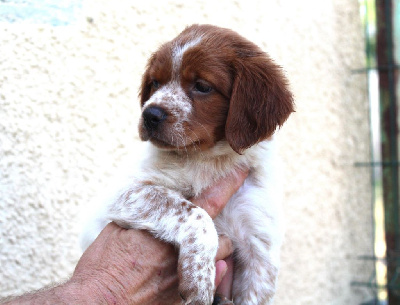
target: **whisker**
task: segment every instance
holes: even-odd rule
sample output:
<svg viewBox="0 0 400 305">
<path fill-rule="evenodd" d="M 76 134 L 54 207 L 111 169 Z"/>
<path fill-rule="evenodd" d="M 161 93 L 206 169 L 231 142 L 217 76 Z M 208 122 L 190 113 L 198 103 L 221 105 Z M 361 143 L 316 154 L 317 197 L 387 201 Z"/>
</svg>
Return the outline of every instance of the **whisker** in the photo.
<svg viewBox="0 0 400 305">
<path fill-rule="evenodd" d="M 195 140 L 191 139 L 190 140 L 193 145 L 194 149 L 198 151 L 202 156 L 203 154 L 203 153 L 198 144 L 200 142 L 200 138 L 195 131 L 191 128 L 189 128 L 190 132 L 194 134 L 196 138 Z"/>
<path fill-rule="evenodd" d="M 199 122 L 195 120 L 194 119 L 193 123 L 196 124 L 202 128 L 203 128 L 207 135 L 209 139 L 212 139 L 212 136 L 202 123 Z"/>
</svg>

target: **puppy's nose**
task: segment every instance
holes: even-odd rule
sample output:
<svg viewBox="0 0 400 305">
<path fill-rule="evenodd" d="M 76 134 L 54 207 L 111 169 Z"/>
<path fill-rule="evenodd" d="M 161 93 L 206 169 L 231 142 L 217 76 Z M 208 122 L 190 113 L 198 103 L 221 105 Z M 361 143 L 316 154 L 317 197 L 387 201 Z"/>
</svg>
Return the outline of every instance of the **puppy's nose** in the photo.
<svg viewBox="0 0 400 305">
<path fill-rule="evenodd" d="M 142 114 L 144 120 L 144 124 L 147 129 L 150 130 L 154 130 L 167 118 L 167 114 L 166 113 L 162 108 L 156 106 L 152 106 L 145 109 Z"/>
</svg>

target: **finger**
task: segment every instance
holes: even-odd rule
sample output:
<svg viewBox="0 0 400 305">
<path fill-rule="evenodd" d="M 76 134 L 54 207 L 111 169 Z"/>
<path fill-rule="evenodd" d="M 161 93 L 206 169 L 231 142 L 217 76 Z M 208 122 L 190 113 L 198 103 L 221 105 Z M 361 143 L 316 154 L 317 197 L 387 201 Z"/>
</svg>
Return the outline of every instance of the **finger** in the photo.
<svg viewBox="0 0 400 305">
<path fill-rule="evenodd" d="M 218 287 L 222 281 L 226 273 L 228 268 L 226 263 L 224 260 L 220 260 L 218 261 L 217 261 L 215 266 L 216 268 L 215 286 Z"/>
<path fill-rule="evenodd" d="M 223 259 L 227 258 L 228 257 L 232 254 L 233 248 L 231 240 L 228 237 L 224 236 L 219 236 L 219 245 L 218 250 L 216 256 L 216 273 L 215 284 L 217 288 L 223 280 L 223 278 L 227 272 L 228 268 L 227 264 Z"/>
<path fill-rule="evenodd" d="M 234 264 L 232 256 L 231 256 L 227 258 L 226 257 L 225 262 L 227 270 L 225 271 L 224 275 L 221 280 L 217 286 L 216 293 L 217 293 L 224 296 L 229 299 L 232 299 L 232 292 L 233 276 Z"/>
<path fill-rule="evenodd" d="M 104 240 L 102 239 L 106 240 L 110 235 L 111 234 L 116 230 L 120 230 L 121 229 L 116 223 L 112 222 L 109 222 L 100 233 L 97 239 Z"/>
<path fill-rule="evenodd" d="M 99 234 L 96 238 L 85 251 L 86 252 L 101 252 L 102 250 L 107 244 L 108 239 L 117 231 L 121 230 L 121 228 L 114 223 L 110 223 L 105 226 L 105 227 Z"/>
<path fill-rule="evenodd" d="M 217 183 L 212 186 L 208 188 L 198 197 L 192 199 L 192 202 L 196 205 L 201 207 L 206 210 L 209 215 L 214 218 L 220 213 L 225 206 L 229 200 L 237 191 L 243 183 L 248 174 L 248 171 L 239 170 L 234 173 L 217 181 Z"/>
<path fill-rule="evenodd" d="M 219 242 L 218 249 L 215 260 L 217 261 L 222 260 L 231 255 L 233 251 L 233 246 L 231 240 L 227 237 L 222 235 L 220 236 L 219 237 Z"/>
</svg>

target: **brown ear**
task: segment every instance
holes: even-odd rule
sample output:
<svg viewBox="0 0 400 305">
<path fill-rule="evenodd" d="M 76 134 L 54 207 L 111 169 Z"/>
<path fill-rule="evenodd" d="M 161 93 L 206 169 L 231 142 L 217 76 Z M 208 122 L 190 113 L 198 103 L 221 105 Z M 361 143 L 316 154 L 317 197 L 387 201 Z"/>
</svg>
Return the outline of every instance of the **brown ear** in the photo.
<svg viewBox="0 0 400 305">
<path fill-rule="evenodd" d="M 150 98 L 151 88 L 151 80 L 149 74 L 149 68 L 147 68 L 145 73 L 143 74 L 142 79 L 141 86 L 139 90 L 139 96 L 141 108 L 143 106 L 146 101 Z"/>
<path fill-rule="evenodd" d="M 142 77 L 141 88 L 140 86 L 139 92 L 140 104 L 142 108 L 146 101 L 150 98 L 152 87 L 152 81 L 151 76 L 152 72 L 154 74 L 155 67 L 155 63 L 157 60 L 158 53 L 161 51 L 159 51 L 152 54 L 149 59 L 146 66 L 146 69 Z"/>
<path fill-rule="evenodd" d="M 234 64 L 236 72 L 233 85 L 225 131 L 227 141 L 236 152 L 240 153 L 245 149 L 271 136 L 278 127 L 282 126 L 290 114 L 294 109 L 293 97 L 289 90 L 287 81 L 280 68 L 263 52 L 257 52 L 250 55 L 245 55 L 239 58 Z"/>
</svg>

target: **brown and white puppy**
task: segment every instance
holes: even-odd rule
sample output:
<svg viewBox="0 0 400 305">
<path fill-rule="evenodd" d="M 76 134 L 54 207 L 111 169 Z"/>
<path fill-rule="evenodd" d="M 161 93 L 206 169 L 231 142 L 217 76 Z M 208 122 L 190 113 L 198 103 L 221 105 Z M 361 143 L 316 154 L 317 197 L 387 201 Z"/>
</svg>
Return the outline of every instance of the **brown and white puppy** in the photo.
<svg viewBox="0 0 400 305">
<path fill-rule="evenodd" d="M 271 304 L 274 295 L 279 264 L 279 252 L 283 237 L 281 213 L 281 171 L 273 137 L 275 130 L 283 124 L 294 109 L 293 99 L 282 71 L 268 56 L 255 45 L 233 31 L 209 25 L 194 25 L 187 28 L 173 40 L 164 44 L 151 57 L 143 77 L 140 93 L 142 115 L 139 125 L 139 133 L 142 140 L 150 143 L 142 155 L 128 171 L 128 175 L 106 202 L 100 204 L 83 238 L 83 247 L 87 247 L 108 222 L 113 221 L 126 228 L 144 229 L 153 233 L 156 237 L 173 244 L 179 249 L 178 273 L 180 282 L 179 288 L 184 304 L 211 304 L 213 300 L 215 271 L 214 260 L 218 245 L 218 235 L 227 235 L 233 241 L 235 267 L 233 295 L 235 304 Z M 204 210 L 194 205 L 188 200 L 198 195 L 206 188 L 230 174 L 235 173 L 239 169 L 249 169 L 250 173 L 244 184 L 231 199 L 221 214 L 213 221 Z"/>
</svg>

